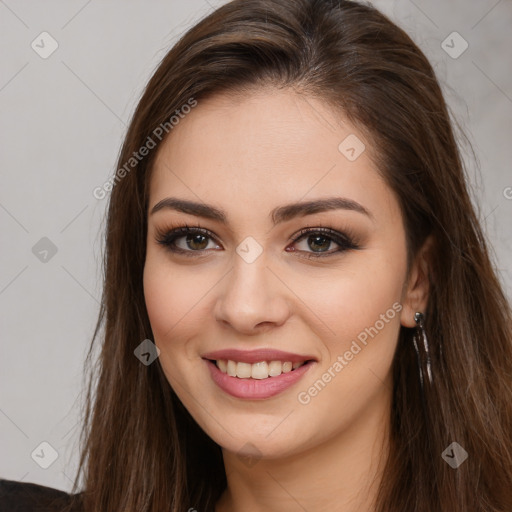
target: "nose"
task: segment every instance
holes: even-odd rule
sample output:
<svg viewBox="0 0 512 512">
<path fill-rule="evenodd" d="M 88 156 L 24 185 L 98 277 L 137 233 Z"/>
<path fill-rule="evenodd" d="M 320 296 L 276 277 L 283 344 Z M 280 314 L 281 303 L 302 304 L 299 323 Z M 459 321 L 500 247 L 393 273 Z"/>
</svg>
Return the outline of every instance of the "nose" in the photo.
<svg viewBox="0 0 512 512">
<path fill-rule="evenodd" d="M 225 276 L 223 285 L 216 288 L 219 294 L 216 301 L 214 314 L 217 321 L 245 335 L 257 334 L 284 324 L 290 315 L 290 308 L 289 291 L 285 285 L 268 265 L 268 261 L 262 254 L 255 262 L 248 263 L 236 255 L 233 269 Z"/>
</svg>

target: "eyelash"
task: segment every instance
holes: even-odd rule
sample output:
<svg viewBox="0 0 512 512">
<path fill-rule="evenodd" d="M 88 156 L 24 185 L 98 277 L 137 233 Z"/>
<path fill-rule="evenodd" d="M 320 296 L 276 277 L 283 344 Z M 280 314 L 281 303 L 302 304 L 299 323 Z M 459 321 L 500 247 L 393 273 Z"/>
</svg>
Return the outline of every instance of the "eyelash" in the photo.
<svg viewBox="0 0 512 512">
<path fill-rule="evenodd" d="M 360 249 L 360 245 L 356 241 L 356 236 L 347 231 L 345 233 L 334 230 L 330 228 L 319 227 L 313 228 L 308 227 L 302 229 L 296 234 L 289 238 L 289 241 L 296 243 L 300 241 L 308 235 L 318 234 L 336 243 L 340 247 L 334 251 L 317 253 L 313 252 L 297 251 L 306 253 L 300 257 L 313 259 L 332 256 L 350 250 L 356 250 Z M 186 224 L 185 225 L 167 229 L 167 230 L 156 229 L 156 235 L 155 239 L 157 243 L 163 246 L 172 253 L 182 254 L 188 257 L 200 257 L 204 256 L 208 249 L 198 250 L 184 250 L 175 246 L 176 240 L 190 234 L 200 234 L 212 239 L 217 243 L 215 235 L 208 230 L 203 228 L 190 226 Z"/>
</svg>

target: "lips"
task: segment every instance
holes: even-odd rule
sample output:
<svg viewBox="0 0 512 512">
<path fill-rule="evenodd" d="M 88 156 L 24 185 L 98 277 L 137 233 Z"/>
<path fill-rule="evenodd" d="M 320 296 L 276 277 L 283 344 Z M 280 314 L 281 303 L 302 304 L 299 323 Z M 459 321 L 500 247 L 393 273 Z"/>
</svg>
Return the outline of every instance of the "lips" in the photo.
<svg viewBox="0 0 512 512">
<path fill-rule="evenodd" d="M 202 355 L 213 381 L 221 389 L 228 394 L 237 398 L 250 399 L 265 399 L 276 395 L 293 386 L 307 372 L 314 366 L 317 361 L 315 357 L 308 355 L 303 355 L 271 349 L 259 349 L 247 351 L 235 349 L 226 349 L 221 351 L 210 352 Z M 280 371 L 273 376 L 271 371 L 263 373 L 259 370 L 254 374 L 255 367 L 262 363 L 266 368 L 269 361 L 268 368 L 280 361 L 284 363 Z M 229 366 L 233 366 L 234 363 L 236 367 L 236 372 L 230 371 Z M 252 365 L 252 376 L 245 371 Z M 237 375 L 241 369 L 243 375 Z"/>
</svg>

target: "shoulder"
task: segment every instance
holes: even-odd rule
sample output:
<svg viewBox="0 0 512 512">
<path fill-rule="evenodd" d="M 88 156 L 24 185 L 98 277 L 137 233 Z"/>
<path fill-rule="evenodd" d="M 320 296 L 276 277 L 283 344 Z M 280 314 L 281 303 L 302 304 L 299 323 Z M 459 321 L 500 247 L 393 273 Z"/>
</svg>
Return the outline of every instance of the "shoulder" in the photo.
<svg viewBox="0 0 512 512">
<path fill-rule="evenodd" d="M 60 490 L 32 483 L 1 479 L 0 477 L 0 512 L 84 512 L 80 502 L 80 494 L 73 495 Z"/>
</svg>

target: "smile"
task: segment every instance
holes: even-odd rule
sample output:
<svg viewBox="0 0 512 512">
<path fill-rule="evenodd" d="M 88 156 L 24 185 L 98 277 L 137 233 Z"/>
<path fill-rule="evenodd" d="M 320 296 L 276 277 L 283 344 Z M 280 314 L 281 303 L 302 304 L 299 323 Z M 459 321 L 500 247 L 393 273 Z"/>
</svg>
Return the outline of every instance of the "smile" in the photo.
<svg viewBox="0 0 512 512">
<path fill-rule="evenodd" d="M 233 397 L 250 400 L 258 400 L 267 399 L 279 394 L 295 385 L 317 362 L 312 360 L 292 363 L 288 361 L 283 362 L 279 361 L 263 361 L 251 364 L 229 360 L 204 360 L 208 367 L 213 382 L 224 392 Z"/>
<path fill-rule="evenodd" d="M 276 377 L 284 373 L 287 373 L 298 368 L 307 362 L 305 361 L 301 362 L 281 361 L 278 360 L 257 362 L 252 364 L 244 362 L 238 362 L 231 360 L 224 360 L 220 359 L 214 362 L 222 373 L 229 375 L 229 376 L 244 379 L 250 378 L 255 379 L 266 379 L 272 377 Z"/>
</svg>

